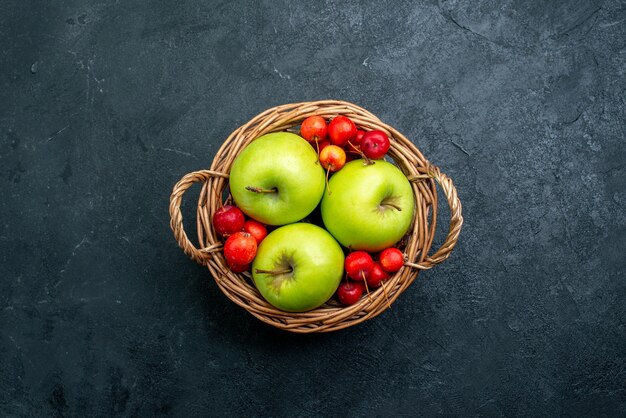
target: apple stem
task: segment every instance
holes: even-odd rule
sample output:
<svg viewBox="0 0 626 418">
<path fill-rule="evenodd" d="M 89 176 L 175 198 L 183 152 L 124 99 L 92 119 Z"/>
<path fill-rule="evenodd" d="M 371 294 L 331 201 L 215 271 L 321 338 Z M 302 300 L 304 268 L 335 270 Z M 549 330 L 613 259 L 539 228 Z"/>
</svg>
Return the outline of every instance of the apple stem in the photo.
<svg viewBox="0 0 626 418">
<path fill-rule="evenodd" d="M 257 269 L 254 271 L 258 274 L 268 274 L 273 275 L 288 274 L 293 272 L 293 268 L 285 268 L 287 269 L 277 270 L 271 270 Z"/>
<path fill-rule="evenodd" d="M 259 193 L 277 193 L 278 191 L 276 188 L 268 189 L 252 186 L 246 186 L 245 189 L 252 192 Z"/>
<path fill-rule="evenodd" d="M 365 275 L 364 271 L 362 269 L 361 271 L 361 275 L 363 279 L 368 297 L 368 299 L 370 302 L 371 304 L 372 300 L 371 295 L 369 289 Z"/>
</svg>

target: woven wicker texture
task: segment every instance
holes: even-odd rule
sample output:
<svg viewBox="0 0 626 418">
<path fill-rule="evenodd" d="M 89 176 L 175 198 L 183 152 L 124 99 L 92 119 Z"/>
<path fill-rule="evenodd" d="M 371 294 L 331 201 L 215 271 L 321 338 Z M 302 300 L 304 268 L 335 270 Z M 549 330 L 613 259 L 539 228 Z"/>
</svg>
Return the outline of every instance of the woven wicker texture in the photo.
<svg viewBox="0 0 626 418">
<path fill-rule="evenodd" d="M 342 329 L 375 317 L 388 308 L 418 276 L 420 270 L 427 270 L 448 258 L 458 239 L 463 221 L 460 201 L 452 181 L 436 167 L 430 164 L 414 144 L 400 133 L 363 108 L 347 102 L 330 100 L 282 105 L 266 110 L 236 130 L 226 139 L 216 155 L 209 170 L 203 170 L 187 174 L 174 186 L 170 200 L 171 227 L 177 241 L 186 254 L 199 263 L 207 266 L 220 289 L 231 300 L 262 321 L 279 328 L 298 333 L 324 332 Z M 392 143 L 388 154 L 411 182 L 415 196 L 416 210 L 415 219 L 408 234 L 397 246 L 404 252 L 405 262 L 404 267 L 380 287 L 361 299 L 358 303 L 345 307 L 332 299 L 321 307 L 304 313 L 290 313 L 278 310 L 266 302 L 254 286 L 249 273 L 237 274 L 230 271 L 221 251 L 223 243 L 213 230 L 211 220 L 214 212 L 224 204 L 223 196 L 227 193 L 229 172 L 233 161 L 245 146 L 255 139 L 267 133 L 286 130 L 296 130 L 302 121 L 309 116 L 319 115 L 329 120 L 340 114 L 351 118 L 361 130 L 379 129 L 387 133 Z M 180 209 L 183 193 L 195 183 L 201 183 L 202 187 L 197 208 L 197 235 L 199 246 L 195 246 L 189 239 L 183 227 L 183 219 Z M 450 222 L 448 234 L 442 245 L 429 255 L 434 237 L 437 220 L 437 184 L 441 187 L 450 209 Z"/>
</svg>

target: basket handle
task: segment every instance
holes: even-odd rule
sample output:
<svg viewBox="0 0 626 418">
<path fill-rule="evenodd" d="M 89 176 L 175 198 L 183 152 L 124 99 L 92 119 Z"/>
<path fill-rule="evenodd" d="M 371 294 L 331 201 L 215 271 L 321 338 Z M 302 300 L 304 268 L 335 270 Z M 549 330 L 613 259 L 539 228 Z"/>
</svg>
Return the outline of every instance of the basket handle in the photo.
<svg viewBox="0 0 626 418">
<path fill-rule="evenodd" d="M 429 164 L 425 178 L 433 178 L 440 184 L 447 199 L 451 213 L 449 229 L 448 235 L 438 250 L 430 256 L 427 256 L 422 262 L 418 263 L 405 262 L 405 265 L 423 270 L 431 269 L 431 268 L 447 259 L 450 255 L 458 240 L 463 222 L 462 211 L 462 206 L 457 194 L 456 189 L 452 181 L 448 176 L 441 172 L 439 168 Z"/>
<path fill-rule="evenodd" d="M 174 187 L 170 199 L 169 209 L 170 219 L 170 226 L 179 245 L 188 256 L 201 265 L 206 265 L 211 258 L 211 253 L 221 249 L 221 244 L 217 243 L 206 248 L 198 249 L 192 244 L 184 230 L 183 223 L 183 217 L 180 209 L 183 195 L 187 189 L 197 182 L 204 182 L 215 176 L 228 178 L 228 174 L 218 172 L 209 170 L 201 170 L 193 172 L 187 174 L 178 181 Z"/>
</svg>

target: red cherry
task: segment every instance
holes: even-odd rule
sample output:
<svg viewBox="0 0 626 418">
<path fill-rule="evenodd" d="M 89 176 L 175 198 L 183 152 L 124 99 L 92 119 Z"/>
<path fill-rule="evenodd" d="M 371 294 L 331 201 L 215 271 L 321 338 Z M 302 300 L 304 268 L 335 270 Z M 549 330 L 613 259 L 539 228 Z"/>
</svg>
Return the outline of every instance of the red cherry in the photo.
<svg viewBox="0 0 626 418">
<path fill-rule="evenodd" d="M 331 143 L 342 147 L 355 138 L 357 134 L 357 128 L 353 121 L 343 115 L 339 115 L 332 119 L 328 127 L 328 132 Z"/>
<path fill-rule="evenodd" d="M 242 273 L 249 270 L 250 268 L 250 264 L 241 265 L 235 264 L 233 265 L 229 265 L 229 268 L 232 272 L 237 273 Z"/>
<path fill-rule="evenodd" d="M 319 160 L 322 166 L 323 167 L 331 172 L 334 172 L 339 170 L 345 165 L 346 161 L 346 154 L 344 150 L 340 147 L 335 145 L 328 145 L 323 148 L 320 152 L 319 156 Z"/>
<path fill-rule="evenodd" d="M 225 205 L 216 211 L 213 216 L 213 222 L 212 222 L 216 232 L 221 236 L 227 236 L 242 230 L 245 222 L 245 218 L 243 212 L 237 207 L 230 205 Z"/>
<path fill-rule="evenodd" d="M 310 142 L 320 141 L 325 139 L 328 132 L 328 128 L 325 120 L 323 117 L 315 115 L 307 118 L 302 122 L 300 130 L 300 135 L 306 140 Z"/>
<path fill-rule="evenodd" d="M 369 274 L 366 274 L 366 279 L 368 287 L 372 288 L 376 288 L 380 287 L 382 282 L 389 279 L 389 274 L 383 270 L 382 266 L 378 263 L 375 263 L 373 267 L 370 269 Z"/>
<path fill-rule="evenodd" d="M 354 280 L 358 281 L 362 281 L 369 273 L 375 264 L 370 254 L 364 251 L 354 251 L 346 256 L 344 266 L 346 272 L 349 277 Z"/>
<path fill-rule="evenodd" d="M 256 255 L 257 247 L 256 239 L 250 234 L 246 232 L 237 232 L 228 237 L 224 245 L 224 255 L 228 264 L 231 265 L 245 265 L 251 263 Z"/>
<path fill-rule="evenodd" d="M 266 227 L 261 223 L 255 220 L 250 219 L 244 223 L 243 230 L 251 235 L 256 239 L 257 245 L 260 244 L 263 239 L 267 236 L 268 232 Z"/>
<path fill-rule="evenodd" d="M 330 141 L 328 140 L 323 140 L 316 142 L 312 142 L 310 143 L 311 145 L 316 151 L 319 154 L 326 146 L 331 145 Z"/>
<path fill-rule="evenodd" d="M 342 304 L 347 305 L 351 305 L 356 303 L 361 297 L 364 291 L 364 287 L 362 283 L 358 282 L 342 282 L 339 286 L 336 292 L 337 297 Z"/>
<path fill-rule="evenodd" d="M 382 250 L 379 256 L 379 260 L 380 264 L 385 271 L 389 273 L 394 273 L 400 270 L 404 263 L 404 258 L 403 254 L 399 249 L 392 247 Z"/>
<path fill-rule="evenodd" d="M 359 146 L 362 142 L 363 136 L 365 133 L 366 132 L 362 130 L 358 130 L 357 133 L 357 134 L 353 141 L 351 141 L 354 145 Z"/>
<path fill-rule="evenodd" d="M 361 150 L 368 158 L 375 159 L 382 159 L 389 149 L 390 145 L 389 139 L 385 133 L 379 130 L 374 130 L 367 132 L 363 135 L 362 141 L 360 145 Z"/>
<path fill-rule="evenodd" d="M 322 150 L 328 146 L 331 145 L 330 141 L 326 140 L 324 140 L 319 142 L 319 152 L 321 153 Z"/>
</svg>

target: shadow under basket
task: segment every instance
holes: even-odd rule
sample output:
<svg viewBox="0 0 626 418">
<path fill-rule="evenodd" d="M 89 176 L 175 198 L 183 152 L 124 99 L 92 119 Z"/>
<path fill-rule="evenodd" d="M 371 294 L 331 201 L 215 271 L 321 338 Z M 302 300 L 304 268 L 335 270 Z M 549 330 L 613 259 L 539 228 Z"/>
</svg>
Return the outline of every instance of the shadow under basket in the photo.
<svg viewBox="0 0 626 418">
<path fill-rule="evenodd" d="M 458 239 L 463 222 L 461 204 L 452 181 L 436 167 L 430 164 L 413 143 L 400 133 L 363 108 L 347 102 L 330 100 L 282 105 L 266 110 L 236 130 L 226 139 L 214 158 L 210 169 L 193 172 L 186 175 L 174 186 L 170 199 L 170 224 L 177 242 L 187 255 L 200 264 L 207 266 L 219 288 L 231 300 L 262 321 L 278 328 L 299 333 L 327 332 L 343 329 L 375 317 L 390 307 L 416 278 L 421 270 L 428 270 L 448 258 Z M 380 287 L 365 295 L 355 305 L 343 306 L 333 298 L 323 305 L 313 310 L 301 313 L 292 313 L 279 310 L 265 301 L 254 285 L 249 272 L 241 274 L 233 273 L 227 266 L 222 250 L 223 243 L 212 227 L 212 216 L 228 198 L 228 181 L 230 169 L 235 158 L 250 142 L 267 133 L 287 130 L 296 131 L 303 120 L 311 115 L 319 115 L 328 120 L 338 115 L 346 115 L 362 130 L 382 130 L 389 136 L 391 145 L 387 155 L 404 173 L 412 184 L 416 207 L 414 220 L 407 234 L 397 246 L 404 253 L 405 265 Z M 193 183 L 201 183 L 202 187 L 197 208 L 197 231 L 199 246 L 192 244 L 183 228 L 183 220 L 180 208 L 183 194 Z M 442 189 L 450 208 L 450 222 L 448 234 L 440 248 L 431 252 L 437 219 L 437 186 Z"/>
</svg>

